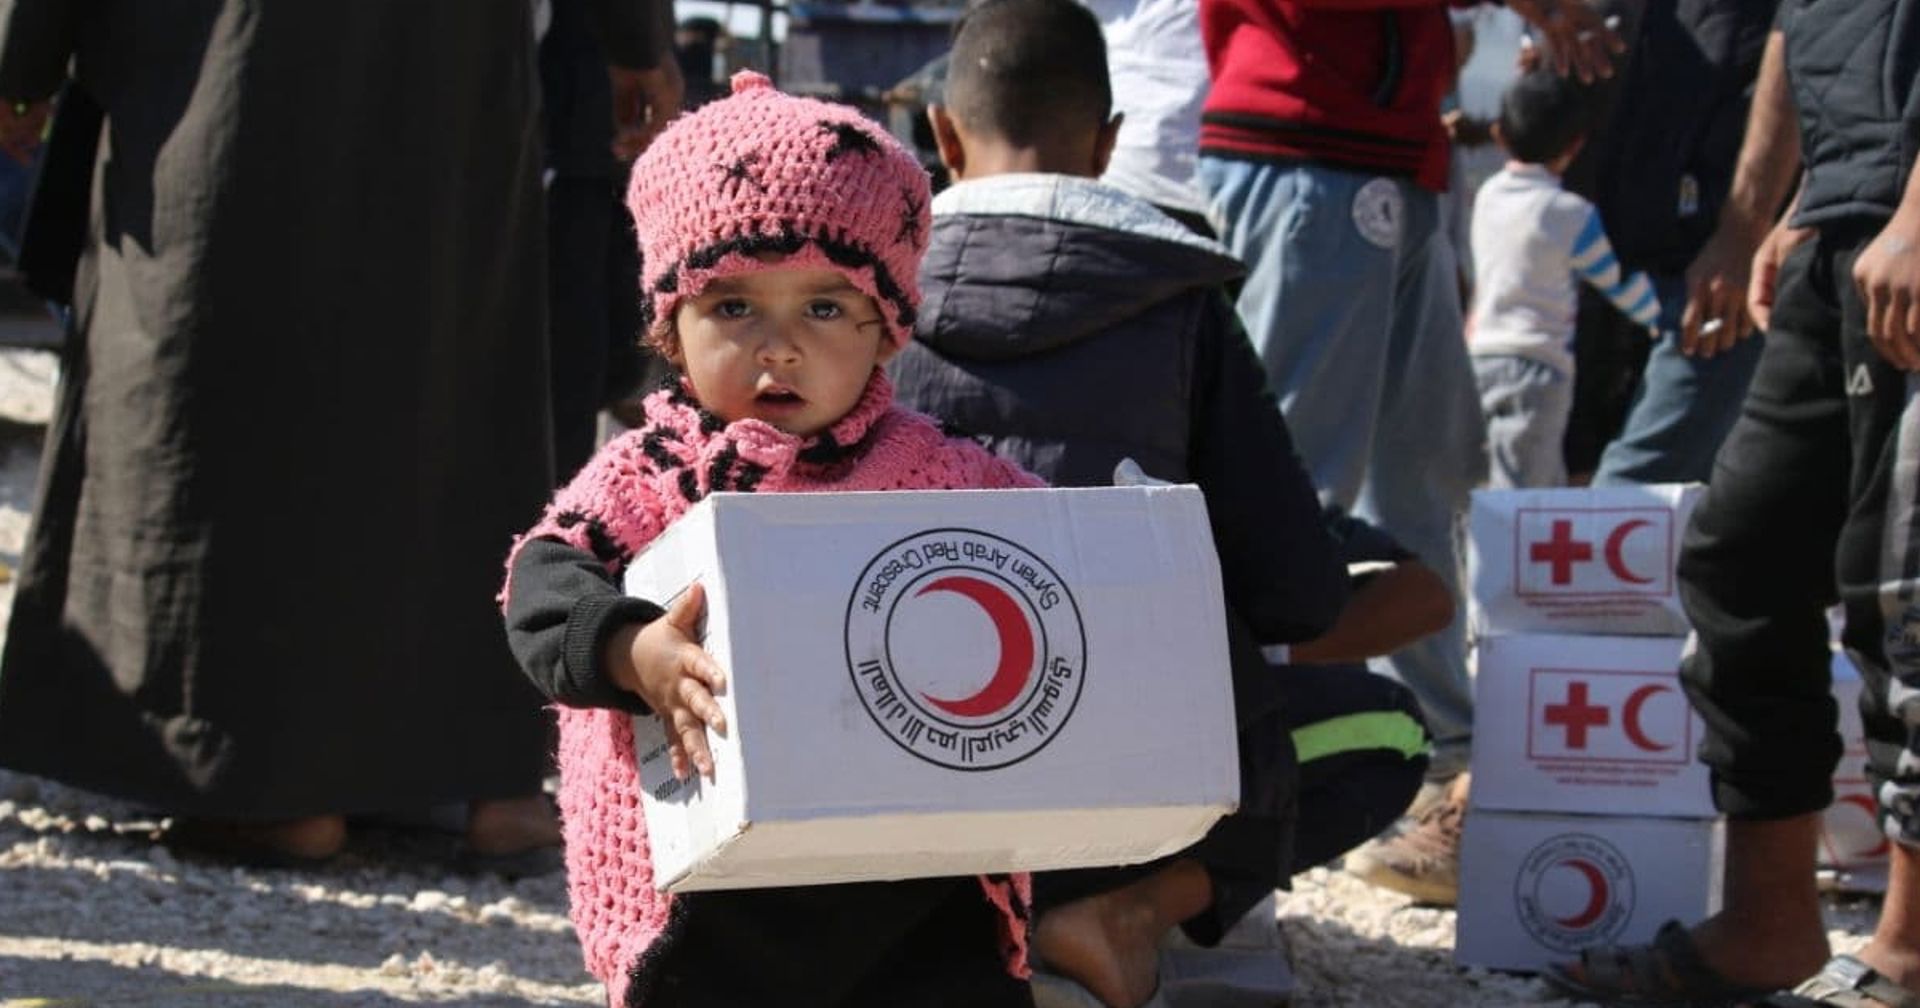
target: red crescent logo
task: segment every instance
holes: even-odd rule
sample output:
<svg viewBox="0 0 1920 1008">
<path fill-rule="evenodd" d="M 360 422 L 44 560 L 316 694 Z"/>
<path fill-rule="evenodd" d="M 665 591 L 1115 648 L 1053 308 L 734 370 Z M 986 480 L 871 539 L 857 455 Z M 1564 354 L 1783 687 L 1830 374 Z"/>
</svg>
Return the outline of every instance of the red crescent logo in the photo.
<svg viewBox="0 0 1920 1008">
<path fill-rule="evenodd" d="M 1610 899 L 1610 888 L 1602 871 L 1590 861 L 1578 858 L 1566 858 L 1558 863 L 1572 868 L 1584 876 L 1588 884 L 1589 896 L 1587 905 L 1578 913 L 1570 917 L 1554 919 L 1557 924 L 1570 929 L 1584 929 L 1599 921 L 1607 909 Z"/>
<path fill-rule="evenodd" d="M 1623 706 L 1621 723 L 1623 730 L 1632 743 L 1643 750 L 1654 752 L 1664 751 L 1672 748 L 1672 743 L 1657 743 L 1644 733 L 1640 720 L 1641 711 L 1646 701 L 1658 694 L 1671 691 L 1671 687 L 1660 685 L 1646 685 L 1633 692 Z"/>
<path fill-rule="evenodd" d="M 1870 796 L 1857 794 L 1841 796 L 1837 801 L 1853 805 L 1863 810 L 1877 826 L 1878 820 L 1878 810 L 1875 802 Z M 1878 845 L 1865 851 L 1854 853 L 1853 858 L 1875 858 L 1887 855 L 1890 851 L 1890 842 L 1883 838 Z"/>
<path fill-rule="evenodd" d="M 1626 565 L 1623 554 L 1623 548 L 1628 537 L 1640 527 L 1653 525 L 1651 521 L 1644 519 L 1633 519 L 1620 525 L 1607 537 L 1604 547 L 1605 562 L 1616 577 L 1623 581 L 1635 584 L 1648 584 L 1653 582 L 1655 578 L 1639 576 Z"/>
<path fill-rule="evenodd" d="M 982 689 L 970 696 L 949 700 L 921 694 L 929 703 L 948 713 L 962 717 L 979 717 L 996 712 L 1012 704 L 1025 689 L 1034 663 L 1035 645 L 1033 633 L 1020 607 L 1005 591 L 977 578 L 956 575 L 938 578 L 916 592 L 916 597 L 935 592 L 951 592 L 964 596 L 980 607 L 995 625 L 1001 651 L 993 675 Z"/>
</svg>

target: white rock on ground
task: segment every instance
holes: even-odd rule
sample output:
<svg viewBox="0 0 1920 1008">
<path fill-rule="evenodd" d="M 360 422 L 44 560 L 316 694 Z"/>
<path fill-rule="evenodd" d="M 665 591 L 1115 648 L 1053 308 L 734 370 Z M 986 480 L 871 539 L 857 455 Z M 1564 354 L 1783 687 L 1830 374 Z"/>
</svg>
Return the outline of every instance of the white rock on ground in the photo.
<svg viewBox="0 0 1920 1008">
<path fill-rule="evenodd" d="M 566 916 L 564 882 L 559 876 L 513 882 L 455 876 L 444 868 L 445 838 L 383 829 L 362 830 L 341 860 L 317 871 L 253 871 L 175 858 L 149 839 L 159 824 L 153 811 L 0 770 L 0 1008 L 95 1005 L 236 1006 L 381 1006 L 428 1003 L 480 1006 L 601 1004 L 604 993 L 584 974 Z M 1536 981 L 1451 965 L 1454 916 L 1363 885 L 1344 874 L 1319 870 L 1302 877 L 1279 906 L 1300 984 L 1293 1005 L 1409 1008 L 1562 1004 Z M 45 423 L 52 369 L 47 356 L 0 350 L 0 557 L 14 563 L 24 540 L 38 456 L 37 431 L 20 425 Z M 1873 902 L 1832 902 L 1829 911 L 1836 948 L 1858 948 L 1876 912 Z M 11 601 L 12 586 L 0 584 L 0 615 Z"/>
</svg>

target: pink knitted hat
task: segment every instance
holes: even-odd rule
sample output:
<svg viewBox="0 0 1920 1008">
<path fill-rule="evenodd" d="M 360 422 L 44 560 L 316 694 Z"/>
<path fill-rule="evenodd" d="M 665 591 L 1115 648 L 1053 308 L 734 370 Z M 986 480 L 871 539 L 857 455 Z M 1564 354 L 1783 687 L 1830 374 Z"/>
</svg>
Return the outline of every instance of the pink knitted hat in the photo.
<svg viewBox="0 0 1920 1008">
<path fill-rule="evenodd" d="M 650 334 L 672 319 L 681 299 L 697 295 L 713 279 L 766 268 L 753 254 L 773 252 L 787 256 L 781 265 L 836 270 L 879 305 L 890 337 L 902 346 L 910 339 L 920 297 L 917 276 L 930 222 L 927 173 L 893 137 L 851 108 L 783 94 L 762 74 L 743 70 L 732 78 L 733 93 L 670 124 L 636 161 L 626 195 L 642 254 L 642 314 Z"/>
</svg>

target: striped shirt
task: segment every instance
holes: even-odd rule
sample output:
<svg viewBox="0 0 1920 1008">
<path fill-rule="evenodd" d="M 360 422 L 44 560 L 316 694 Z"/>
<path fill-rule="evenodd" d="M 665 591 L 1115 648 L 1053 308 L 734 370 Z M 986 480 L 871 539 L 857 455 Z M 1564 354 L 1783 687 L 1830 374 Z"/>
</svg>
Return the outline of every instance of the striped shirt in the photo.
<svg viewBox="0 0 1920 1008">
<path fill-rule="evenodd" d="M 1644 272 L 1624 274 L 1594 207 L 1582 197 L 1562 190 L 1558 177 L 1539 165 L 1511 162 L 1481 187 L 1473 208 L 1471 239 L 1477 280 L 1469 324 L 1469 347 L 1475 355 L 1518 355 L 1537 360 L 1571 376 L 1575 367 L 1572 351 L 1576 310 L 1576 278 L 1592 285 L 1633 321 L 1652 328 L 1659 318 L 1660 304 Z"/>
</svg>

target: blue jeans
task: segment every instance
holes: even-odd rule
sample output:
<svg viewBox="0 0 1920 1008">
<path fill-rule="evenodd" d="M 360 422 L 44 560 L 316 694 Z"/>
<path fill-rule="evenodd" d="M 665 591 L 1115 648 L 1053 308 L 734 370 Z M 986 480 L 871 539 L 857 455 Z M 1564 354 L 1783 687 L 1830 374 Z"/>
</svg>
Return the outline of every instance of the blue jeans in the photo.
<svg viewBox="0 0 1920 1008">
<path fill-rule="evenodd" d="M 1739 415 L 1746 390 L 1760 358 L 1765 338 L 1758 332 L 1713 358 L 1688 358 L 1679 351 L 1678 325 L 1686 303 L 1684 279 L 1670 275 L 1650 275 L 1661 303 L 1660 338 L 1650 354 L 1621 433 L 1605 448 L 1592 482 L 1596 486 L 1706 481 L 1712 472 L 1714 456 Z"/>
<path fill-rule="evenodd" d="M 17 260 L 22 227 L 37 167 L 41 159 L 41 149 L 37 149 L 30 164 L 22 164 L 6 154 L 0 154 L 0 252 L 9 262 Z"/>
<path fill-rule="evenodd" d="M 1487 426 L 1490 464 L 1488 486 L 1491 490 L 1566 486 L 1568 475 L 1562 446 L 1572 406 L 1573 386 L 1570 376 L 1538 360 L 1511 354 L 1492 354 L 1472 357 Z"/>
<path fill-rule="evenodd" d="M 1405 181 L 1307 164 L 1259 163 L 1202 156 L 1198 173 L 1225 244 L 1250 268 L 1237 305 L 1300 452 L 1325 502 L 1344 506 L 1380 525 L 1437 572 L 1459 598 L 1456 523 L 1484 469 L 1485 430 L 1464 342 L 1455 258 L 1437 227 L 1438 197 Z M 1471 694 L 1465 666 L 1464 619 L 1392 656 L 1381 670 L 1404 682 L 1418 698 L 1436 743 L 1433 773 L 1440 777 L 1464 768 L 1471 735 Z"/>
</svg>

